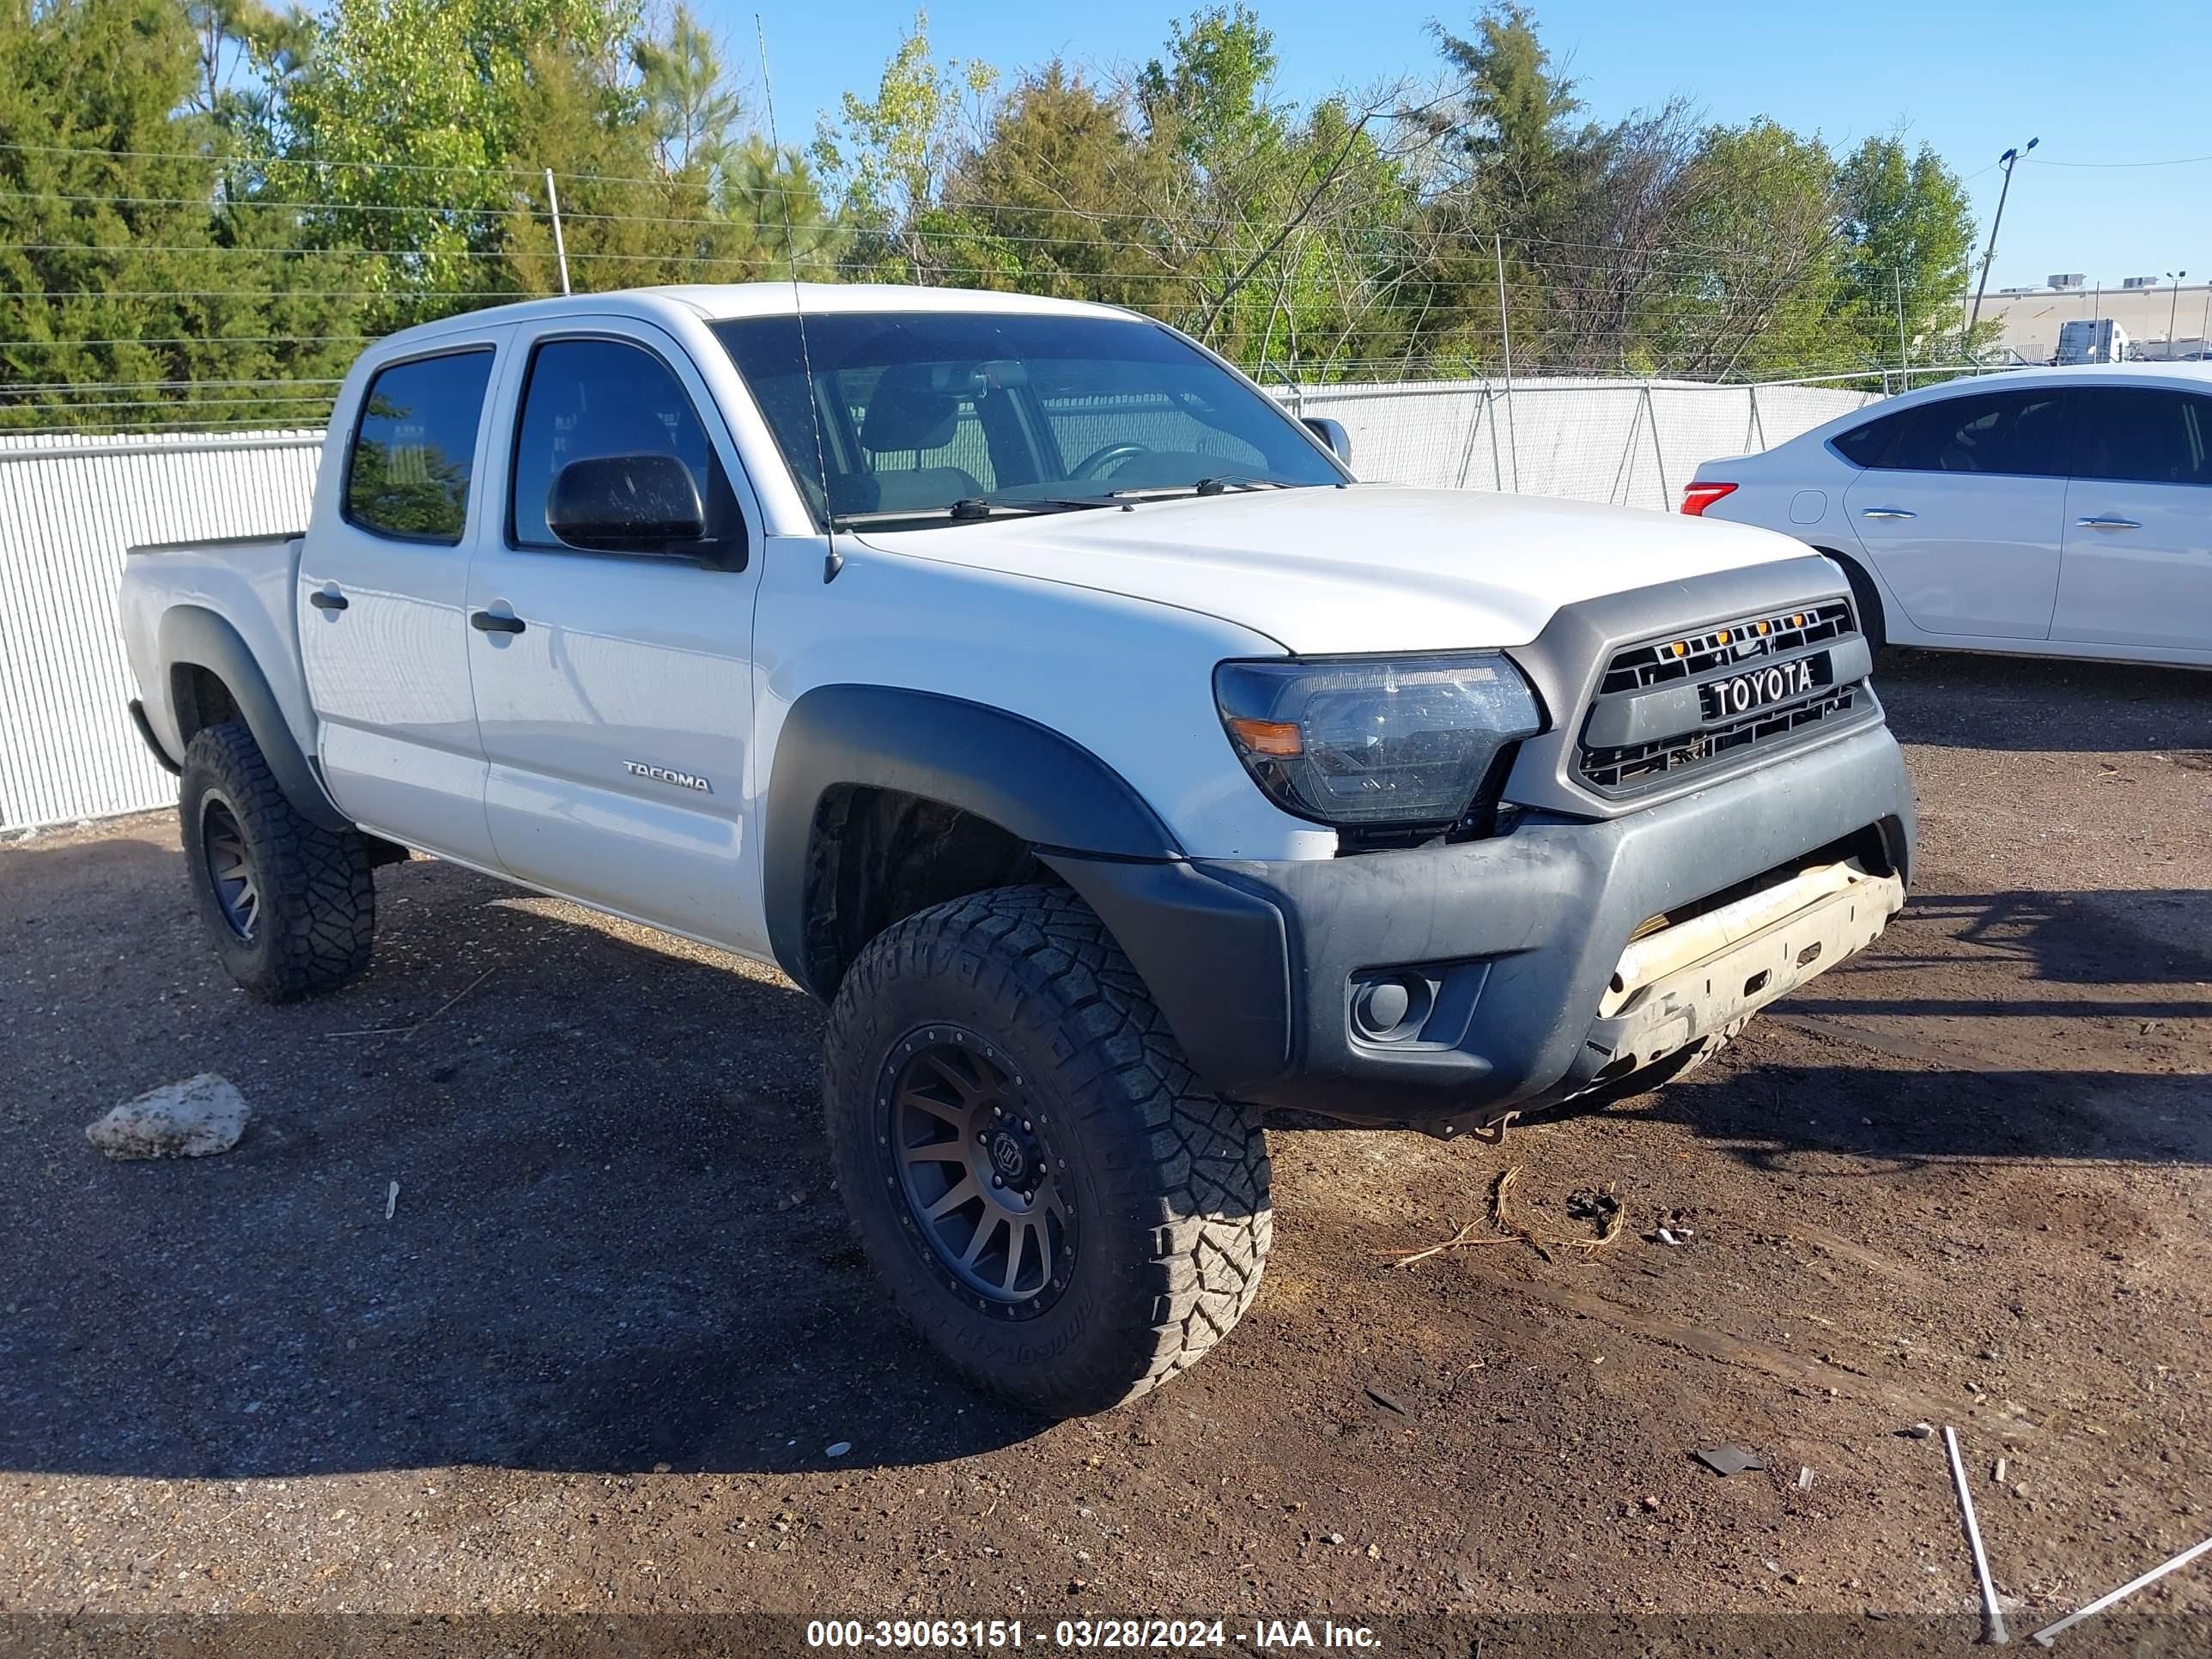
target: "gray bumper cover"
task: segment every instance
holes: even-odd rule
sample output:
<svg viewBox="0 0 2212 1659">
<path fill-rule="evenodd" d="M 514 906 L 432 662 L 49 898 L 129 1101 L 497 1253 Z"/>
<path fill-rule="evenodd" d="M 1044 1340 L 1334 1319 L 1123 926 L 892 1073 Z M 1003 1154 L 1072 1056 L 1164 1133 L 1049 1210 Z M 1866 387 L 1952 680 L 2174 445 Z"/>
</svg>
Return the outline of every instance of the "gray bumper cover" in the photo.
<svg viewBox="0 0 2212 1659">
<path fill-rule="evenodd" d="M 1894 738 L 1878 723 L 1664 802 L 1602 821 L 1532 814 L 1492 840 L 1298 862 L 1120 861 L 1052 854 L 1049 860 L 1099 913 L 1139 970 L 1200 1077 L 1221 1095 L 1364 1123 L 1476 1123 L 1576 1093 L 1611 1056 L 1597 1016 L 1601 997 L 1629 938 L 1645 919 L 1729 888 L 1815 850 L 1864 833 L 1877 856 L 1909 879 L 1915 830 L 1911 784 Z M 1414 968 L 1434 987 L 1433 1010 L 1413 1041 L 1371 1042 L 1355 1034 L 1352 1001 L 1376 970 Z"/>
</svg>

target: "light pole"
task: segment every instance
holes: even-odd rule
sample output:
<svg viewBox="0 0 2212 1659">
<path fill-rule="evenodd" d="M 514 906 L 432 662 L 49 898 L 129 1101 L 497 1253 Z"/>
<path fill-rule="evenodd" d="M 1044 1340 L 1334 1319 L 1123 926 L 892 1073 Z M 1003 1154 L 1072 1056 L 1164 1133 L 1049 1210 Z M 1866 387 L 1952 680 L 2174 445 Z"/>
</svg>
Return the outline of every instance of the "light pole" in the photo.
<svg viewBox="0 0 2212 1659">
<path fill-rule="evenodd" d="M 1978 315 L 1990 268 L 2014 167 L 2021 155 L 2036 147 L 2040 138 L 2032 137 L 2024 149 L 2008 149 L 1998 160 L 2004 169 L 2004 177 L 1977 289 L 1968 323 L 1968 345 L 1971 349 L 1971 336 L 1978 321 Z"/>
<path fill-rule="evenodd" d="M 2167 339 L 2167 361 L 2172 361 L 2178 358 L 2178 342 L 2176 337 L 2179 289 L 2180 282 L 2187 274 L 2185 270 L 2167 271 L 2166 274 L 2172 286 L 2170 291 L 2169 331 Z"/>
</svg>

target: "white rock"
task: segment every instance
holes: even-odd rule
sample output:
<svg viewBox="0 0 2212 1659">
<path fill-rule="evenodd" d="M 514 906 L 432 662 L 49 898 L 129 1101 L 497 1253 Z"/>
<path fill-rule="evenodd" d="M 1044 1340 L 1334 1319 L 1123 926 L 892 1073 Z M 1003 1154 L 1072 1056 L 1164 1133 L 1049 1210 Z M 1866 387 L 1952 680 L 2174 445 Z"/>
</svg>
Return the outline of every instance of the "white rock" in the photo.
<svg viewBox="0 0 2212 1659">
<path fill-rule="evenodd" d="M 251 1112 L 236 1086 L 218 1074 L 204 1073 L 158 1088 L 116 1107 L 86 1128 L 88 1141 L 111 1158 L 129 1159 L 211 1156 L 228 1152 L 239 1142 Z"/>
</svg>

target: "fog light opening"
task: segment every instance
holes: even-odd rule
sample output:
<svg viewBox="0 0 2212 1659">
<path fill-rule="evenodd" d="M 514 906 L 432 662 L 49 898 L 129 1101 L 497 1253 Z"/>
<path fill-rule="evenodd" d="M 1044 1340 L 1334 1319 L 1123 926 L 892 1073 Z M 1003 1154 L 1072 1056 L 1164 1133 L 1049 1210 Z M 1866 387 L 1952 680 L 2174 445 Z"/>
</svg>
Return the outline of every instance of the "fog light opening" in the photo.
<svg viewBox="0 0 2212 1659">
<path fill-rule="evenodd" d="M 1356 1034 L 1366 1041 L 1382 1042 L 1403 1041 L 1418 1034 L 1425 1023 L 1433 1005 L 1433 989 L 1427 979 L 1413 975 L 1390 975 L 1369 981 L 1355 988 L 1352 1005 L 1352 1021 Z"/>
</svg>

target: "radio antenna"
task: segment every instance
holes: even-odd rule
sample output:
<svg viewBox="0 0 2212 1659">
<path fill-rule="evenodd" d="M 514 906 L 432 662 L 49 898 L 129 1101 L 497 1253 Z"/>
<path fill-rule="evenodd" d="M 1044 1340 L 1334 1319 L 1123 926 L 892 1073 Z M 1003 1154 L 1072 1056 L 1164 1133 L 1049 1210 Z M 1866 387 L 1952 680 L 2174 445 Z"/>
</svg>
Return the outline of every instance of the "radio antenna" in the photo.
<svg viewBox="0 0 2212 1659">
<path fill-rule="evenodd" d="M 843 556 L 837 550 L 820 406 L 811 368 L 801 284 L 796 261 L 796 240 L 791 206 L 791 190 L 775 184 L 773 170 L 763 185 L 781 195 L 787 239 L 787 255 L 793 291 L 794 308 L 805 395 L 811 423 L 823 503 L 823 516 L 827 546 L 822 578 L 825 585 L 835 580 L 843 566 Z M 760 14 L 756 12 L 757 47 L 760 63 L 763 94 L 770 131 L 772 168 L 781 166 L 781 156 L 763 27 Z"/>
</svg>

